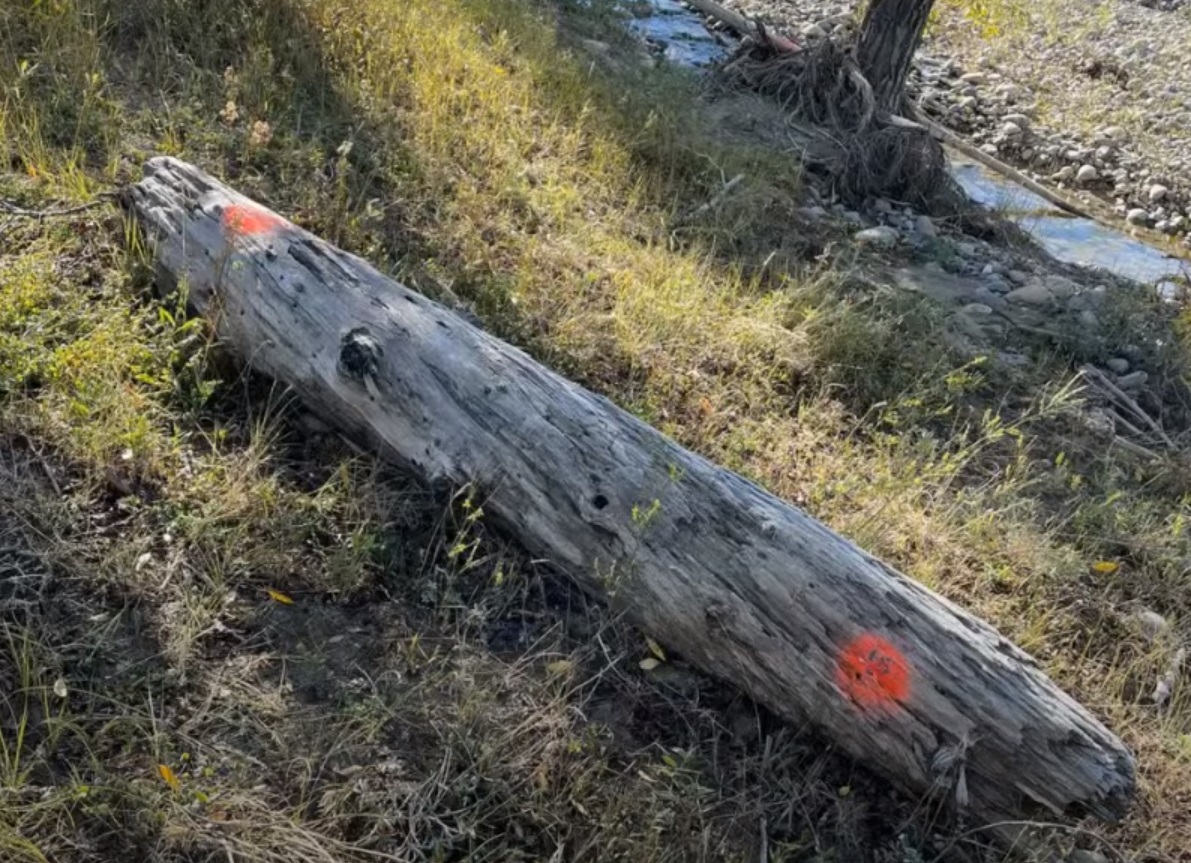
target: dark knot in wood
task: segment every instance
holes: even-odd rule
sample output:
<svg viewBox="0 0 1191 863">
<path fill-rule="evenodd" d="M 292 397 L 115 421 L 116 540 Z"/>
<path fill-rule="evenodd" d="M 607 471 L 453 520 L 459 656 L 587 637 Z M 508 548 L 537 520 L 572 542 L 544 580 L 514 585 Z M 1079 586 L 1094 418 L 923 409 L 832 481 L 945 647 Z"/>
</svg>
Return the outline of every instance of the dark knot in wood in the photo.
<svg viewBox="0 0 1191 863">
<path fill-rule="evenodd" d="M 379 342 L 363 327 L 357 327 L 347 332 L 341 340 L 338 367 L 341 374 L 362 384 L 369 378 L 374 378 L 378 375 L 380 362 L 383 352 Z"/>
</svg>

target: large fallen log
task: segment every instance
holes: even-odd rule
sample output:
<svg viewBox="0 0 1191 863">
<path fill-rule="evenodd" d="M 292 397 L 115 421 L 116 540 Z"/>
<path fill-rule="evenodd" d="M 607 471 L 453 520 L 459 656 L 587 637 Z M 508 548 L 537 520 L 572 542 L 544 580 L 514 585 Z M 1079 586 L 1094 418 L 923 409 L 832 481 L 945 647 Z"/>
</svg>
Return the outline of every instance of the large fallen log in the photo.
<svg viewBox="0 0 1191 863">
<path fill-rule="evenodd" d="M 254 368 L 285 383 L 317 414 L 431 481 L 475 485 L 484 494 L 484 507 L 532 553 L 557 565 L 587 590 L 608 600 L 659 641 L 794 722 L 809 725 L 911 795 L 938 795 L 980 817 L 994 819 L 1033 814 L 1121 817 L 1134 789 L 1134 763 L 1124 744 L 1040 671 L 1035 661 L 988 626 L 751 482 L 690 452 L 607 401 L 546 369 L 521 352 L 223 185 L 191 165 L 163 157 L 147 163 L 144 179 L 124 192 L 123 202 L 150 236 L 161 271 L 188 286 L 190 303 L 211 320 L 221 342 Z"/>
</svg>

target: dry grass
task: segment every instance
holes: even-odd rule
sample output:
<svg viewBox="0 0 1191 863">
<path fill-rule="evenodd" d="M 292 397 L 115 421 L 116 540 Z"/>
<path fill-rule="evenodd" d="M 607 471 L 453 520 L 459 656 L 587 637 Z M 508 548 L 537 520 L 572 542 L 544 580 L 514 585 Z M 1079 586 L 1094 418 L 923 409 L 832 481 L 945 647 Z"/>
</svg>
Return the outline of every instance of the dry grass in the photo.
<svg viewBox="0 0 1191 863">
<path fill-rule="evenodd" d="M 245 377 L 210 350 L 202 324 L 156 302 L 134 234 L 111 212 L 97 210 L 55 221 L 0 221 L 0 387 L 3 448 L 0 508 L 0 858 L 25 861 L 756 860 L 764 835 L 770 861 L 1003 859 L 974 836 L 885 791 L 862 771 L 668 658 L 655 672 L 640 670 L 648 644 L 492 534 L 466 490 L 446 499 L 348 449 L 263 381 Z M 1080 432 L 1080 396 L 1069 389 L 1068 355 L 1052 348 L 1025 374 L 951 356 L 930 305 L 873 290 L 797 235 L 798 173 L 781 154 L 716 139 L 700 121 L 689 80 L 635 65 L 630 50 L 599 63 L 560 42 L 555 7 L 511 0 L 268 0 L 209 2 L 0 1 L 0 134 L 9 167 L 0 194 L 29 206 L 83 200 L 132 176 L 148 152 L 180 154 L 437 297 L 473 308 L 489 327 L 715 459 L 754 477 L 910 573 L 987 617 L 1026 647 L 1139 750 L 1142 790 L 1137 815 L 1109 836 L 1129 859 L 1179 859 L 1191 845 L 1191 699 L 1185 684 L 1161 713 L 1145 699 L 1176 647 L 1173 634 L 1151 642 L 1128 625 L 1134 606 L 1153 607 L 1180 629 L 1188 620 L 1185 463 L 1148 467 Z M 568 29 L 610 39 L 606 5 L 564 8 Z M 1129 339 L 1145 326 L 1168 327 L 1161 311 L 1125 297 Z M 1183 358 L 1169 336 L 1152 361 L 1179 393 Z M 711 214 L 679 222 L 739 172 L 747 183 Z M 1043 831 L 1056 848 L 1096 845 L 1086 832 Z"/>
</svg>

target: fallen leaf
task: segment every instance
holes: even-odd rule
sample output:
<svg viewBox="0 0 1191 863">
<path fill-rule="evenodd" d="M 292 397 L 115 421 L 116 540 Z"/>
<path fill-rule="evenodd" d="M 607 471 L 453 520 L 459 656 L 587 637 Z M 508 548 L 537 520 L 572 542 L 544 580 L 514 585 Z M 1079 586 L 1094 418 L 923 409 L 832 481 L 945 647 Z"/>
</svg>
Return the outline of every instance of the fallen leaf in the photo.
<svg viewBox="0 0 1191 863">
<path fill-rule="evenodd" d="M 275 601 L 286 605 L 290 605 L 294 604 L 294 600 L 289 596 L 281 592 L 271 589 L 266 589 L 267 594 Z"/>
<path fill-rule="evenodd" d="M 651 671 L 657 668 L 662 663 L 654 657 L 647 657 L 639 662 L 639 666 L 642 670 Z"/>
<path fill-rule="evenodd" d="M 179 791 L 181 787 L 181 783 L 172 769 L 168 766 L 164 764 L 158 764 L 158 771 L 161 777 L 170 787 L 175 792 Z"/>
<path fill-rule="evenodd" d="M 664 662 L 666 661 L 666 656 L 664 651 L 660 645 L 653 639 L 646 636 L 646 642 L 650 651 L 659 661 Z"/>
<path fill-rule="evenodd" d="M 1098 561 L 1092 564 L 1092 570 L 1100 574 L 1114 574 L 1119 568 L 1120 564 L 1112 561 Z"/>
<path fill-rule="evenodd" d="M 574 663 L 571 660 L 561 659 L 549 663 L 546 668 L 549 674 L 557 676 L 562 676 L 571 672 L 574 667 Z"/>
</svg>

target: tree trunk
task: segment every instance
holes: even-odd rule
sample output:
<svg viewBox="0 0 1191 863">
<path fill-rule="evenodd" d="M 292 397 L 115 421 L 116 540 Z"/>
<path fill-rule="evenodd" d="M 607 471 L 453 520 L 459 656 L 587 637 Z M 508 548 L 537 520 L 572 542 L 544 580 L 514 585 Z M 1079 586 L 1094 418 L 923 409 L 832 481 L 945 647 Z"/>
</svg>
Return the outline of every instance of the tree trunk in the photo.
<svg viewBox="0 0 1191 863">
<path fill-rule="evenodd" d="M 878 109 L 900 115 L 905 82 L 913 56 L 918 47 L 933 4 L 933 0 L 870 0 L 860 31 L 857 58 L 861 71 L 873 87 L 874 97 Z"/>
<path fill-rule="evenodd" d="M 188 285 L 190 302 L 210 318 L 222 343 L 256 369 L 287 383 L 316 414 L 432 481 L 473 485 L 484 494 L 484 509 L 537 557 L 550 560 L 590 592 L 625 610 L 642 629 L 711 675 L 730 681 L 790 721 L 811 726 L 910 795 L 940 794 L 986 818 L 1090 813 L 1113 821 L 1126 809 L 1134 784 L 1133 759 L 1120 741 L 1041 672 L 1034 661 L 988 626 L 744 478 L 691 453 L 606 400 L 564 379 L 447 310 L 175 159 L 154 159 L 122 199 L 150 236 L 160 269 Z"/>
</svg>

